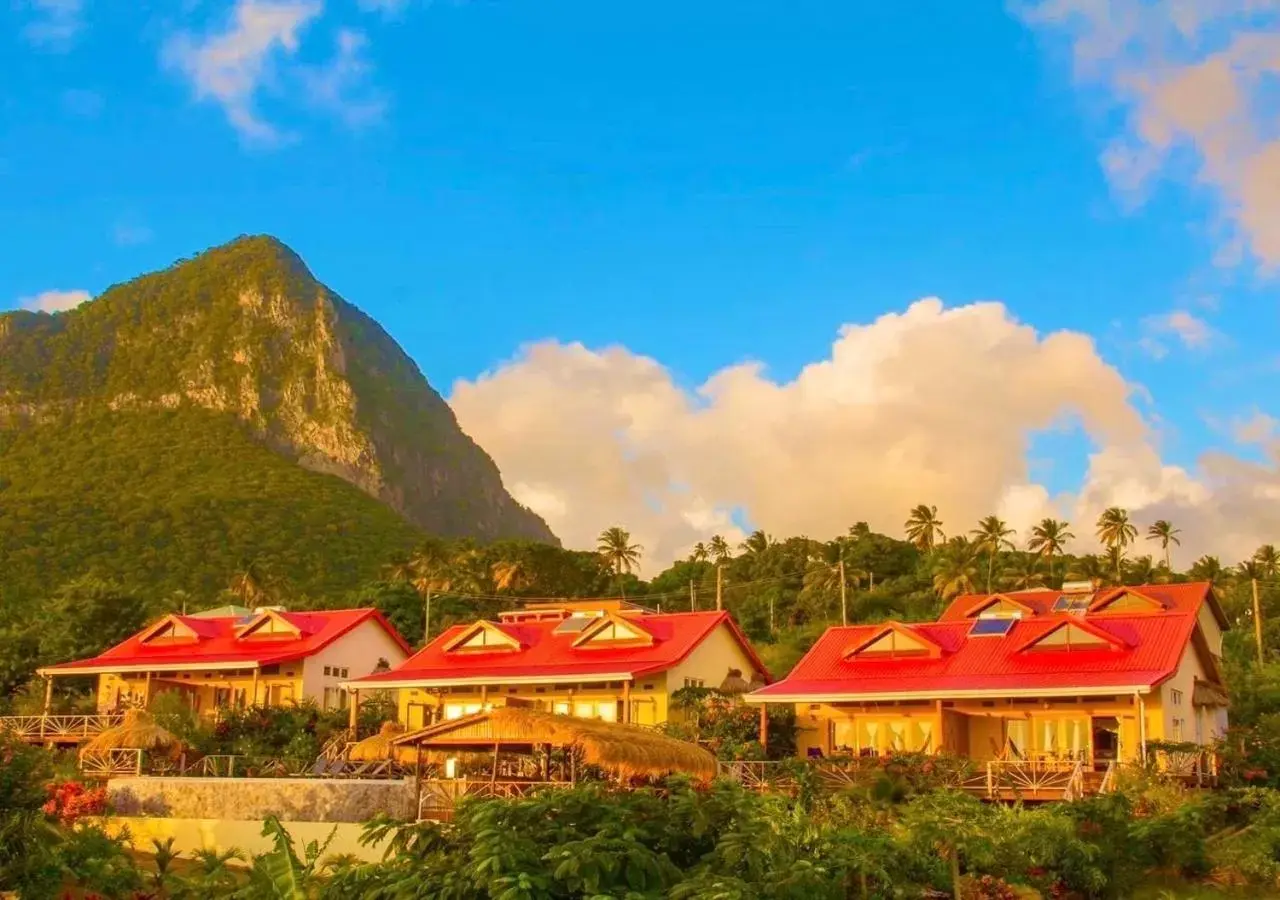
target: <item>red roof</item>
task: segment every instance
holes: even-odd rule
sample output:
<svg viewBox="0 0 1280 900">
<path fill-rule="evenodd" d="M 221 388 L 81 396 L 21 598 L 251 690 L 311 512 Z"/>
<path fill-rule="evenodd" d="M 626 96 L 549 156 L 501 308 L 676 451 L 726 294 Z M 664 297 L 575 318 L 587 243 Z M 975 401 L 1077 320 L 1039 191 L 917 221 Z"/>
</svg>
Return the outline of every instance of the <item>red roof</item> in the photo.
<svg viewBox="0 0 1280 900">
<path fill-rule="evenodd" d="M 44 667 L 41 671 L 54 674 L 158 668 L 198 668 L 202 666 L 230 667 L 238 664 L 248 668 L 284 663 L 304 658 L 317 652 L 367 620 L 376 621 L 408 655 L 412 649 L 378 610 L 372 608 L 307 612 L 279 612 L 274 614 L 298 629 L 300 635 L 285 634 L 268 638 L 240 638 L 239 631 L 260 616 L 227 617 L 171 616 L 164 620 L 180 624 L 196 635 L 192 640 L 146 643 L 142 640 L 161 623 L 155 623 L 96 657 Z"/>
<path fill-rule="evenodd" d="M 1141 586 L 1132 589 L 1163 604 L 1165 611 L 1073 614 L 1051 612 L 1059 591 L 1016 593 L 1011 597 L 1041 612 L 1015 621 L 1004 636 L 969 636 L 974 620 L 966 617 L 984 598 L 972 595 L 957 598 L 938 622 L 902 626 L 903 630 L 942 648 L 941 655 L 889 657 L 849 655 L 885 628 L 884 624 L 829 628 L 786 678 L 751 694 L 754 700 L 883 699 L 914 697 L 934 699 L 1008 691 L 1138 690 L 1152 687 L 1174 674 L 1196 627 L 1200 604 L 1213 601 L 1207 584 Z M 1066 622 L 1111 641 L 1110 647 L 1059 649 L 1035 645 L 1038 640 Z"/>
<path fill-rule="evenodd" d="M 665 614 L 624 615 L 622 621 L 633 621 L 653 638 L 652 642 L 620 642 L 618 646 L 573 646 L 582 632 L 556 632 L 564 618 L 530 618 L 488 623 L 519 642 L 519 649 L 497 647 L 491 650 L 444 649 L 473 628 L 475 623 L 452 626 L 398 668 L 364 677 L 356 684 L 379 683 L 438 685 L 518 680 L 628 679 L 665 671 L 680 663 L 721 624 L 726 625 L 764 679 L 769 674 L 729 613 L 712 611 Z"/>
<path fill-rule="evenodd" d="M 1203 603 L 1207 603 L 1223 629 L 1227 627 L 1227 621 L 1207 581 L 1191 583 L 1131 586 L 1127 589 L 1159 602 L 1169 611 L 1197 613 Z M 963 594 L 955 598 L 940 617 L 939 621 L 965 620 L 985 601 L 1003 597 L 1014 603 L 1029 607 L 1038 615 L 1049 613 L 1058 599 L 1065 594 L 1061 590 L 1020 591 L 1001 594 Z M 1104 588 L 1094 593 L 1094 603 L 1108 595 L 1124 592 L 1125 588 Z"/>
</svg>

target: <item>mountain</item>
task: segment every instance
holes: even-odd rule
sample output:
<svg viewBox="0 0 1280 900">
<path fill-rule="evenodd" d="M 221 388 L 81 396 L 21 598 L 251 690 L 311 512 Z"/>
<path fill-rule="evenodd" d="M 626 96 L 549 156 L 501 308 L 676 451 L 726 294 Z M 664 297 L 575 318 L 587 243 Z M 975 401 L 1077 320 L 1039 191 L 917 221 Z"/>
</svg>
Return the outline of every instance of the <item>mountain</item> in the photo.
<svg viewBox="0 0 1280 900">
<path fill-rule="evenodd" d="M 19 555 L 34 552 L 29 540 L 75 531 L 83 517 L 150 529 L 155 540 L 181 542 L 183 533 L 162 526 L 250 531 L 266 505 L 301 515 L 286 533 L 324 527 L 325 510 L 341 520 L 331 533 L 366 530 L 360 541 L 382 540 L 395 551 L 423 532 L 447 537 L 520 538 L 558 544 L 546 523 L 507 494 L 494 461 L 461 430 L 449 406 L 378 323 L 317 281 L 297 254 L 272 237 L 245 237 L 118 286 L 74 310 L 54 315 L 21 311 L 0 315 L 0 538 L 0 550 Z M 158 485 L 165 485 L 205 519 L 169 519 L 156 513 Z M 23 540 L 15 536 L 18 523 L 1 518 L 18 504 L 26 511 Z M 90 511 L 77 499 L 90 496 L 97 505 Z M 136 524 L 118 516 L 141 516 Z"/>
</svg>

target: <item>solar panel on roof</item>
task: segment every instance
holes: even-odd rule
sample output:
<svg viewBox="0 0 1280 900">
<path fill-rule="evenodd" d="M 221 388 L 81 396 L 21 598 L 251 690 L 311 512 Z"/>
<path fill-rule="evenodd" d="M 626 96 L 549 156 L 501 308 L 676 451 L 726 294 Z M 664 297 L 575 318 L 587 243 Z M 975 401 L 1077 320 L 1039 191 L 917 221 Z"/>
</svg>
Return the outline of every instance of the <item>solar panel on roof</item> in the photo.
<svg viewBox="0 0 1280 900">
<path fill-rule="evenodd" d="M 1062 594 L 1055 602 L 1052 608 L 1053 611 L 1058 612 L 1063 612 L 1067 610 L 1072 598 Z"/>
<path fill-rule="evenodd" d="M 974 622 L 969 633 L 970 636 L 1002 636 L 1007 635 L 1017 620 L 1013 618 L 981 618 Z"/>
<path fill-rule="evenodd" d="M 594 617 L 584 616 L 572 615 L 565 618 L 554 630 L 554 634 L 576 634 L 581 632 L 591 623 L 596 619 Z"/>
</svg>

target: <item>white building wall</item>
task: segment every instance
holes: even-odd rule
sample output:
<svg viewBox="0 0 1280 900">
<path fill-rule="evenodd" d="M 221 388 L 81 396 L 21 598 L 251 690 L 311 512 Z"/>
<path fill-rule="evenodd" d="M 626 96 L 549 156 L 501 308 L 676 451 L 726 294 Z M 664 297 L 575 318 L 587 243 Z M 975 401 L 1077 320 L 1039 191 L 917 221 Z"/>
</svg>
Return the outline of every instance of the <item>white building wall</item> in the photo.
<svg viewBox="0 0 1280 900">
<path fill-rule="evenodd" d="M 756 666 L 735 637 L 727 624 L 722 623 L 713 631 L 680 663 L 667 671 L 667 689 L 673 692 L 686 686 L 686 679 L 702 682 L 703 687 L 716 688 L 721 684 L 731 668 L 739 669 L 749 682 L 757 672 Z"/>
<path fill-rule="evenodd" d="M 407 654 L 377 621 L 368 619 L 306 660 L 303 669 L 303 696 L 323 705 L 326 688 L 339 688 L 341 683 L 371 674 L 376 670 L 380 659 L 385 659 L 392 669 L 407 659 Z M 324 674 L 327 667 L 329 674 Z"/>
</svg>

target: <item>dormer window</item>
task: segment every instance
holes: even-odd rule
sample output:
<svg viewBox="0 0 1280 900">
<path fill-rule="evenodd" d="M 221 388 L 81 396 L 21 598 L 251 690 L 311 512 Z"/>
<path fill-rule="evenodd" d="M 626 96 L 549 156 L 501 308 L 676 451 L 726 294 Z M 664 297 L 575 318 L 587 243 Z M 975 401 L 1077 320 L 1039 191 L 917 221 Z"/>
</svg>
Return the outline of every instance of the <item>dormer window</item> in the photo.
<svg viewBox="0 0 1280 900">
<path fill-rule="evenodd" d="M 1019 618 L 1025 615 L 1035 615 L 1035 609 L 1009 596 L 997 594 L 982 599 L 966 612 L 966 617 L 1003 618 Z"/>
<path fill-rule="evenodd" d="M 487 621 L 482 620 L 475 623 L 449 642 L 443 649 L 448 653 L 487 652 L 519 650 L 521 646 L 519 641 L 499 626 Z"/>
<path fill-rule="evenodd" d="M 159 622 L 139 639 L 140 643 L 148 645 L 158 645 L 195 642 L 199 640 L 199 636 L 195 630 L 176 616 L 169 616 Z"/>
<path fill-rule="evenodd" d="M 869 639 L 854 647 L 846 654 L 846 658 L 890 658 L 935 657 L 941 655 L 941 647 L 922 635 L 896 623 L 892 623 L 873 634 Z"/>
<path fill-rule="evenodd" d="M 1161 602 L 1132 589 L 1117 589 L 1099 595 L 1088 610 L 1092 613 L 1116 613 L 1137 614 L 1162 612 L 1166 609 Z"/>
<path fill-rule="evenodd" d="M 243 640 L 264 640 L 295 639 L 302 636 L 301 629 L 282 615 L 274 611 L 266 611 L 245 624 L 237 633 L 237 638 Z"/>
<path fill-rule="evenodd" d="M 1060 623 L 1022 647 L 1024 651 L 1070 651 L 1120 649 L 1124 648 L 1124 641 L 1098 628 L 1086 625 L 1083 621 L 1072 621 Z"/>
<path fill-rule="evenodd" d="M 648 646 L 654 642 L 654 636 L 635 620 L 610 613 L 583 629 L 572 645 L 576 648 L 588 648 L 630 646 Z"/>
</svg>

